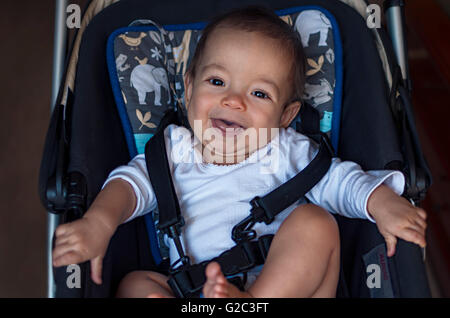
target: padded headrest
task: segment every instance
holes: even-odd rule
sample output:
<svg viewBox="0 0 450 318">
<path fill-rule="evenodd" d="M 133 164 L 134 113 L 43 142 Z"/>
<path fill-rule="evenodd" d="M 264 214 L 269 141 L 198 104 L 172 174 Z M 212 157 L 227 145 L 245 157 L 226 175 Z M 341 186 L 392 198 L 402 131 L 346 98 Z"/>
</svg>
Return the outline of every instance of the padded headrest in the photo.
<svg viewBox="0 0 450 318">
<path fill-rule="evenodd" d="M 170 107 L 176 107 L 184 103 L 184 91 L 183 78 L 206 23 L 161 26 L 150 20 L 139 20 L 128 27 L 117 30 L 109 38 L 107 52 L 108 65 L 112 87 L 124 129 L 131 156 L 143 153 L 146 142 L 154 133 L 165 111 Z M 297 7 L 275 12 L 285 21 L 292 26 L 300 33 L 307 61 L 305 92 L 302 100 L 313 106 L 319 111 L 321 119 L 320 130 L 330 135 L 337 135 L 342 94 L 342 57 L 339 33 L 333 16 L 327 11 L 318 7 Z M 295 122 L 298 118 L 291 124 L 295 128 Z M 178 105 L 174 99 L 180 100 Z"/>
</svg>

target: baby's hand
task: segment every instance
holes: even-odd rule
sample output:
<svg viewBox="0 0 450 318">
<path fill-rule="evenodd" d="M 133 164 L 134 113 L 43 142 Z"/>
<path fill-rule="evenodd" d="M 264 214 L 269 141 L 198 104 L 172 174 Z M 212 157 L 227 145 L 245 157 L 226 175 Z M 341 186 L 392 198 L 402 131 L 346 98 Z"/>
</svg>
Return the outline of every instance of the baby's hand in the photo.
<svg viewBox="0 0 450 318">
<path fill-rule="evenodd" d="M 370 196 L 367 207 L 369 212 L 375 220 L 379 230 L 385 239 L 387 246 L 387 255 L 390 257 L 395 254 L 395 248 L 397 241 L 397 237 L 417 244 L 424 248 L 426 244 L 425 236 L 426 224 L 426 212 L 422 209 L 414 206 L 404 198 L 398 195 L 385 185 L 381 185 Z"/>
<path fill-rule="evenodd" d="M 111 238 L 114 232 L 99 218 L 91 215 L 90 217 L 86 216 L 76 221 L 58 226 L 55 232 L 55 246 L 52 254 L 53 262 L 53 266 L 57 267 L 72 264 L 78 264 L 91 259 L 91 273 L 92 279 L 96 284 L 101 284 L 102 261 Z"/>
</svg>

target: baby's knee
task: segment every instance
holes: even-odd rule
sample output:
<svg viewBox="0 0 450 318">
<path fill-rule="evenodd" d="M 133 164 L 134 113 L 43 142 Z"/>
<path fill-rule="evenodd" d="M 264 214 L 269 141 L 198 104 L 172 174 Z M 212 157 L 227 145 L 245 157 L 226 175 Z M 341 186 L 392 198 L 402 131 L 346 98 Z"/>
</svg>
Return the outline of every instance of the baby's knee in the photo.
<svg viewBox="0 0 450 318">
<path fill-rule="evenodd" d="M 308 231 L 314 236 L 318 236 L 328 240 L 336 245 L 339 245 L 339 231 L 337 223 L 334 217 L 326 210 L 314 204 L 305 204 L 297 207 L 289 216 L 289 222 L 294 223 L 294 227 L 299 231 Z"/>
<path fill-rule="evenodd" d="M 133 271 L 135 272 L 131 272 L 124 276 L 120 282 L 119 286 L 116 293 L 116 297 L 121 298 L 126 298 L 128 293 L 142 277 L 142 272 Z"/>
<path fill-rule="evenodd" d="M 125 298 L 134 297 L 133 292 L 140 287 L 143 283 L 150 280 L 153 281 L 152 277 L 151 272 L 145 271 L 133 271 L 124 276 L 119 285 L 118 289 L 116 293 L 116 297 L 121 298 Z"/>
<path fill-rule="evenodd" d="M 324 220 L 322 221 L 329 220 L 329 221 L 334 220 L 334 219 L 327 210 L 319 206 L 310 203 L 308 204 L 303 204 L 298 206 L 292 211 L 290 215 L 292 215 L 297 219 L 301 220 L 302 222 L 306 221 L 303 219 L 314 220 Z"/>
</svg>

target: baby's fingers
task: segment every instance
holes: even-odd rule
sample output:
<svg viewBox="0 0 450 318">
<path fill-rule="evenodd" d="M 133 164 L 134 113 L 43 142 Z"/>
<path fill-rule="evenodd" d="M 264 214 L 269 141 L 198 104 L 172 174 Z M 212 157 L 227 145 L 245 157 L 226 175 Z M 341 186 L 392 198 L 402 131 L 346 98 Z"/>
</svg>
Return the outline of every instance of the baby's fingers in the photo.
<svg viewBox="0 0 450 318">
<path fill-rule="evenodd" d="M 426 242 L 424 233 L 421 232 L 414 229 L 409 228 L 405 228 L 399 233 L 398 237 L 399 237 L 407 241 L 417 244 L 422 247 L 426 247 Z"/>
<path fill-rule="evenodd" d="M 63 224 L 58 226 L 55 231 L 55 237 L 62 237 L 68 235 L 72 232 L 72 225 L 69 223 L 65 224 Z"/>
<path fill-rule="evenodd" d="M 60 266 L 80 263 L 86 260 L 82 253 L 83 249 L 79 243 L 62 243 L 64 244 L 55 245 L 52 255 L 53 261 L 53 265 L 56 267 Z"/>
<path fill-rule="evenodd" d="M 384 237 L 386 242 L 387 250 L 387 255 L 388 257 L 392 257 L 395 253 L 397 240 L 395 236 L 390 234 L 385 234 Z"/>
<path fill-rule="evenodd" d="M 420 208 L 417 209 L 417 214 L 424 220 L 426 220 L 427 216 L 427 215 L 426 211 Z"/>
<path fill-rule="evenodd" d="M 70 243 L 73 243 L 73 237 L 69 235 L 65 235 L 58 237 L 55 239 L 54 248 Z"/>
<path fill-rule="evenodd" d="M 420 232 L 424 234 L 425 236 L 425 231 L 427 226 L 426 223 L 427 222 L 422 219 L 423 218 L 417 217 L 415 220 L 416 225 L 419 226 L 420 230 Z"/>
<path fill-rule="evenodd" d="M 407 230 L 411 230 L 417 232 L 423 236 L 425 236 L 425 232 L 426 228 L 422 222 L 421 224 L 419 218 L 415 218 L 417 219 L 409 219 L 407 223 L 403 224 L 403 227 L 398 231 L 403 232 Z"/>
<path fill-rule="evenodd" d="M 70 250 L 72 251 L 68 251 L 60 256 L 56 257 L 53 257 L 53 265 L 54 267 L 58 267 L 73 264 L 78 264 L 84 261 L 77 251 Z"/>
</svg>

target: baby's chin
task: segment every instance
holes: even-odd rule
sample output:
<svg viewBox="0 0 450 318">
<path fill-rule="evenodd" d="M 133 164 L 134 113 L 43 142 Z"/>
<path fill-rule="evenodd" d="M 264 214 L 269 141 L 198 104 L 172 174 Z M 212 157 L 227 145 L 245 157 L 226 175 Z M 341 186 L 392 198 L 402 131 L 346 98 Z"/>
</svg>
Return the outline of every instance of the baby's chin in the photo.
<svg viewBox="0 0 450 318">
<path fill-rule="evenodd" d="M 201 149 L 204 162 L 217 162 L 238 163 L 244 160 L 254 152 L 268 144 L 278 132 L 278 130 L 263 128 L 258 129 L 254 127 L 245 128 L 241 127 L 233 129 L 227 128 L 225 131 L 213 125 L 209 118 L 204 126 L 201 120 L 194 121 L 193 126 L 191 125 L 192 130 L 197 140 L 195 143 L 197 147 L 202 146 Z"/>
<path fill-rule="evenodd" d="M 210 142 L 204 141 L 203 146 L 202 153 L 203 161 L 209 163 L 235 164 L 241 162 L 247 158 L 251 153 L 251 152 L 247 146 L 248 145 L 235 143 L 233 144 L 215 140 L 208 141 Z"/>
<path fill-rule="evenodd" d="M 268 142 L 266 138 L 259 139 L 257 134 L 251 132 L 247 129 L 233 136 L 227 135 L 223 135 L 218 131 L 211 133 L 206 131 L 203 135 L 201 140 L 202 142 L 202 153 L 203 161 L 209 163 L 235 164 L 243 161 L 249 157 L 253 153 L 259 149 L 267 145 Z"/>
</svg>

